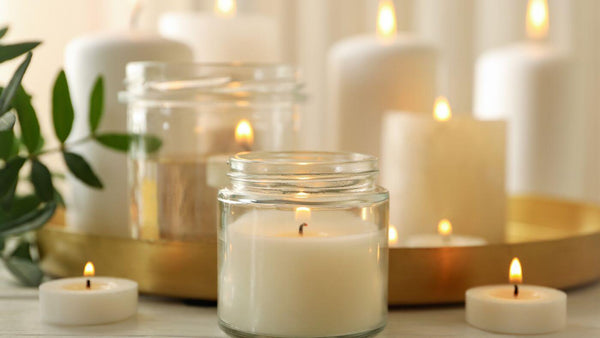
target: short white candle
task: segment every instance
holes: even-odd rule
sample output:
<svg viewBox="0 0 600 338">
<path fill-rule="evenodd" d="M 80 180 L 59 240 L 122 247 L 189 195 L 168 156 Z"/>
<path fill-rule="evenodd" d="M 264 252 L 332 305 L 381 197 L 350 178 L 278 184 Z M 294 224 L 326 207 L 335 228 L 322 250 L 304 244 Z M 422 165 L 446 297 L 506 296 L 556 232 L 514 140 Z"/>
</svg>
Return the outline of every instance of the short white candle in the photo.
<svg viewBox="0 0 600 338">
<path fill-rule="evenodd" d="M 245 214 L 228 226 L 222 244 L 224 262 L 219 274 L 219 317 L 229 326 L 242 331 L 273 336 L 339 336 L 366 331 L 380 327 L 386 320 L 387 300 L 383 296 L 387 287 L 387 281 L 382 273 L 379 258 L 382 250 L 387 250 L 385 229 L 379 231 L 375 225 L 349 213 L 338 211 L 313 211 L 300 207 L 296 212 L 275 210 L 254 210 Z M 299 222 L 307 222 L 307 226 L 303 228 L 303 235 L 299 235 Z"/>
<path fill-rule="evenodd" d="M 380 152 L 380 144 L 381 122 L 384 112 L 393 109 L 416 112 L 428 112 L 434 100 L 435 90 L 435 73 L 436 53 L 433 46 L 414 36 L 404 33 L 400 34 L 396 33 L 395 15 L 392 1 L 385 0 L 380 2 L 377 26 L 377 35 L 365 35 L 352 37 L 336 43 L 331 49 L 328 56 L 328 111 L 335 120 L 330 129 L 331 137 L 339 150 L 359 152 L 379 156 Z"/>
<path fill-rule="evenodd" d="M 66 278 L 43 283 L 39 288 L 40 314 L 42 321 L 52 324 L 67 325 L 88 325 L 109 323 L 126 319 L 134 315 L 137 311 L 138 291 L 138 286 L 136 282 L 130 280 L 117 278 L 87 276 L 76 278 Z M 87 263 L 86 270 L 90 269 Z"/>
<path fill-rule="evenodd" d="M 487 244 L 487 241 L 481 237 L 458 235 L 452 233 L 452 225 L 450 221 L 445 218 L 438 223 L 438 234 L 417 234 L 408 237 L 404 243 L 405 247 L 420 248 L 451 247 L 478 246 Z"/>
<path fill-rule="evenodd" d="M 388 112 L 382 121 L 381 184 L 390 191 L 390 223 L 395 225 L 398 235 L 398 243 L 403 245 L 409 236 L 428 233 L 437 238 L 435 225 L 442 219 L 451 219 L 456 234 L 483 238 L 489 242 L 503 242 L 505 235 L 506 200 L 505 187 L 505 123 L 501 121 L 479 121 L 465 116 L 453 117 L 448 102 L 440 97 L 434 109 L 434 115 L 405 112 Z"/>
<path fill-rule="evenodd" d="M 224 187 L 228 184 L 229 180 L 227 176 L 229 169 L 227 161 L 232 154 L 222 154 L 210 156 L 207 161 L 206 176 L 206 183 L 209 187 L 218 188 Z M 254 142 L 254 132 L 251 124 L 247 119 L 242 119 L 237 123 L 235 130 L 235 142 L 239 147 L 238 151 L 250 151 Z"/>
<path fill-rule="evenodd" d="M 510 194 L 529 194 L 548 195 L 560 198 L 580 199 L 584 187 L 583 180 L 585 133 L 583 133 L 583 114 L 573 109 L 571 98 L 573 68 L 566 53 L 543 41 L 548 29 L 548 9 L 544 0 L 535 0 L 530 2 L 529 9 L 534 5 L 535 10 L 529 10 L 527 19 L 529 40 L 485 52 L 477 61 L 475 68 L 474 99 L 474 112 L 477 117 L 483 119 L 506 119 L 508 123 L 508 160 L 507 184 Z"/>
<path fill-rule="evenodd" d="M 522 275 L 515 272 L 521 272 L 519 260 L 515 258 L 511 264 L 509 278 L 514 285 L 497 285 L 477 287 L 466 291 L 466 319 L 469 324 L 481 329 L 498 333 L 515 334 L 542 334 L 560 330 L 566 326 L 566 303 L 567 297 L 565 293 L 559 290 L 540 286 L 520 285 Z"/>
<path fill-rule="evenodd" d="M 195 62 L 281 62 L 281 46 L 279 32 L 275 20 L 258 14 L 250 14 L 236 13 L 236 0 L 215 0 L 215 12 L 172 12 L 162 15 L 159 21 L 159 30 L 162 35 L 182 42 L 190 46 L 194 53 Z"/>
</svg>

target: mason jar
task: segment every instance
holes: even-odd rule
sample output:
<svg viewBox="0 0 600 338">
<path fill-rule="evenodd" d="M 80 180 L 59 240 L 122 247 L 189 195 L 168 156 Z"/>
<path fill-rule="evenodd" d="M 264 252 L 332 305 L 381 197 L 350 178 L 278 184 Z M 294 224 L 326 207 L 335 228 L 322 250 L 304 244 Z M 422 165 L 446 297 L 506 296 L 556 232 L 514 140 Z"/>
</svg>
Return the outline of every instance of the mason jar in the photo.
<svg viewBox="0 0 600 338">
<path fill-rule="evenodd" d="M 288 65 L 238 64 L 211 64 L 136 62 L 128 64 L 126 71 L 127 92 L 122 94 L 122 99 L 128 103 L 128 130 L 132 133 L 149 135 L 132 145 L 129 157 L 129 185 L 132 237 L 140 239 L 196 240 L 203 237 L 216 237 L 217 192 L 227 181 L 227 158 L 240 151 L 263 150 L 292 150 L 297 146 L 303 98 L 301 92 L 302 85 L 297 69 Z"/>
<path fill-rule="evenodd" d="M 242 152 L 230 158 L 230 185 L 219 191 L 218 280 L 218 314 L 220 327 L 230 335 L 241 337 L 367 337 L 375 334 L 385 327 L 387 312 L 388 241 L 388 191 L 376 185 L 377 161 L 373 156 L 351 153 L 321 152 Z"/>
</svg>

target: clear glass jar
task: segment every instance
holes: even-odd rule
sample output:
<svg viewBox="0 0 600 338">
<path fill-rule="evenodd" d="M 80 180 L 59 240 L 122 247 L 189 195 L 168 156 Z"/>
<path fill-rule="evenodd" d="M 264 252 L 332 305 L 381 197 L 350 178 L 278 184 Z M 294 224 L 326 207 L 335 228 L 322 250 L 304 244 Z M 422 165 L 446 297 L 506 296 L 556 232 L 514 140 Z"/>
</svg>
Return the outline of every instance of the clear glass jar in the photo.
<svg viewBox="0 0 600 338">
<path fill-rule="evenodd" d="M 258 336 L 263 337 L 367 337 L 375 334 L 385 327 L 387 312 L 388 241 L 388 191 L 375 184 L 378 171 L 376 158 L 366 155 L 351 153 L 313 152 L 250 152 L 237 154 L 230 159 L 230 186 L 219 191 L 219 263 L 218 314 L 220 327 L 229 334 L 238 337 Z"/>
<path fill-rule="evenodd" d="M 147 142 L 135 142 L 130 152 L 129 174 L 131 209 L 131 230 L 133 238 L 146 239 L 193 240 L 206 236 L 216 237 L 217 192 L 227 181 L 227 160 L 231 155 L 243 150 L 292 150 L 297 146 L 302 99 L 300 78 L 295 68 L 283 65 L 237 64 L 195 64 L 147 62 L 138 62 L 127 65 L 126 91 L 120 98 L 128 103 L 128 130 L 133 133 L 148 134 L 159 139 L 163 145 L 154 152 Z"/>
</svg>

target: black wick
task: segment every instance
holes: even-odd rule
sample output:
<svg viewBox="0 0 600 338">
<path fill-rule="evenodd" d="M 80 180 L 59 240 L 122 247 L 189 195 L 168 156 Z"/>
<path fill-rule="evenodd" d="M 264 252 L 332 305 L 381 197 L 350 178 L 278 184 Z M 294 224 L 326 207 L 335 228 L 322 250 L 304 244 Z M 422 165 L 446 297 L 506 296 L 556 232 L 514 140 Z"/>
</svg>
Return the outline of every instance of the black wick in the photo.
<svg viewBox="0 0 600 338">
<path fill-rule="evenodd" d="M 517 297 L 519 293 L 518 285 L 516 283 L 514 286 L 514 296 Z"/>
<path fill-rule="evenodd" d="M 86 288 L 89 289 L 91 288 L 91 281 L 92 280 L 88 279 L 86 281 Z"/>
<path fill-rule="evenodd" d="M 301 235 L 302 237 L 303 233 L 303 228 L 309 225 L 306 223 L 302 223 L 299 227 L 298 231 L 299 235 Z"/>
</svg>

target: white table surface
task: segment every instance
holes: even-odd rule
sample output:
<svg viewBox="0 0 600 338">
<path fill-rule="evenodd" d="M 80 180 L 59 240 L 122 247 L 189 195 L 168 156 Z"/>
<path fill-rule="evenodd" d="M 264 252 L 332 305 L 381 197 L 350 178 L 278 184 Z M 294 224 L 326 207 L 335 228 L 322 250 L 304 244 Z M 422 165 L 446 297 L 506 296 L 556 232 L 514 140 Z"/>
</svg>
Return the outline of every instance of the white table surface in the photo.
<svg viewBox="0 0 600 338">
<path fill-rule="evenodd" d="M 75 327 L 53 326 L 40 322 L 38 310 L 37 289 L 19 286 L 0 264 L 0 335 L 10 337 L 33 336 L 46 337 L 111 336 L 140 337 L 226 337 L 217 326 L 216 309 L 215 305 L 195 306 L 187 305 L 177 300 L 145 296 L 141 296 L 137 316 L 122 322 L 105 325 Z M 469 326 L 464 322 L 464 306 L 444 306 L 440 307 L 396 308 L 390 310 L 387 328 L 377 337 L 499 337 L 503 336 L 485 332 Z M 568 327 L 563 331 L 549 335 L 551 337 L 600 337 L 600 284 L 595 284 L 568 292 Z"/>
</svg>

